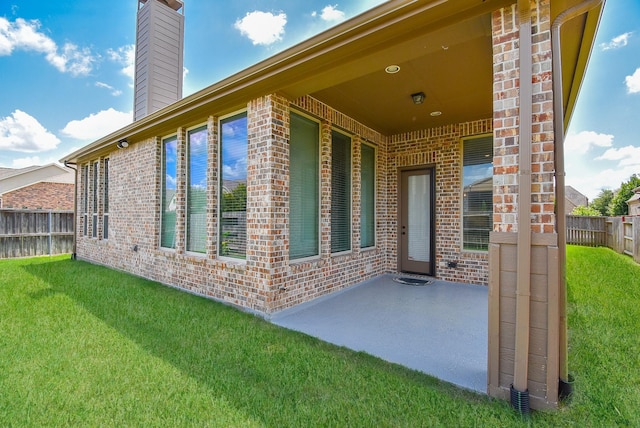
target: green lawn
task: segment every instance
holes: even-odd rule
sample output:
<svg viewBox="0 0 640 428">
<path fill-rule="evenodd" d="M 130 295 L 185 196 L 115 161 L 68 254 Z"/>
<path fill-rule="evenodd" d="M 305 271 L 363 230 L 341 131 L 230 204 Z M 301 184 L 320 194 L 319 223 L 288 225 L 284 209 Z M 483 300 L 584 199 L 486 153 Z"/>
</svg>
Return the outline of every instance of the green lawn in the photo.
<svg viewBox="0 0 640 428">
<path fill-rule="evenodd" d="M 458 389 L 427 376 L 272 325 L 256 317 L 218 303 L 105 268 L 62 257 L 0 261 L 0 426 L 347 426 L 377 427 L 392 426 L 640 426 L 640 370 L 637 326 L 640 313 L 640 267 L 607 249 L 569 248 L 571 371 L 576 377 L 576 392 L 570 405 L 556 412 L 536 412 L 525 421 L 505 403 Z"/>
</svg>

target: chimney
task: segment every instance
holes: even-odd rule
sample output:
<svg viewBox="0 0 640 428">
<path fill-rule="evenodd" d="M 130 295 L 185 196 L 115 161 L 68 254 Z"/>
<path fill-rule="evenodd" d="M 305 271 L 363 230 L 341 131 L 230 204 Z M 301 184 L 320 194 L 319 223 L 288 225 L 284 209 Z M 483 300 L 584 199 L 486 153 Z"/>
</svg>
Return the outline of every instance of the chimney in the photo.
<svg viewBox="0 0 640 428">
<path fill-rule="evenodd" d="M 134 91 L 134 122 L 182 98 L 183 69 L 184 25 L 184 12 L 183 3 L 178 0 L 138 0 L 135 64 Z"/>
</svg>

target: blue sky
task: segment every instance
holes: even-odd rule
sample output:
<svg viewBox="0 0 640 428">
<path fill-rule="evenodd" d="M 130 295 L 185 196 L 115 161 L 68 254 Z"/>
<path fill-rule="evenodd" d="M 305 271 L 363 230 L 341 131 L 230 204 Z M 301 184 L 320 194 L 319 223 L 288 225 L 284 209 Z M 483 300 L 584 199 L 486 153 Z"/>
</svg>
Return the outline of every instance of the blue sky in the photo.
<svg viewBox="0 0 640 428">
<path fill-rule="evenodd" d="M 16 168 L 52 162 L 98 138 L 132 121 L 132 67 L 137 0 L 109 2 L 37 2 L 26 0 L 5 0 L 0 3 L 0 74 L 3 78 L 0 100 L 0 166 Z M 615 189 L 633 173 L 640 172 L 640 2 L 636 0 L 608 0 L 587 74 L 567 137 L 566 182 L 593 199 L 602 187 Z M 184 95 L 190 94 L 249 66 L 321 31 L 382 2 L 378 0 L 354 0 L 337 3 L 313 0 L 238 0 L 224 2 L 197 0 L 185 0 L 185 60 Z"/>
</svg>

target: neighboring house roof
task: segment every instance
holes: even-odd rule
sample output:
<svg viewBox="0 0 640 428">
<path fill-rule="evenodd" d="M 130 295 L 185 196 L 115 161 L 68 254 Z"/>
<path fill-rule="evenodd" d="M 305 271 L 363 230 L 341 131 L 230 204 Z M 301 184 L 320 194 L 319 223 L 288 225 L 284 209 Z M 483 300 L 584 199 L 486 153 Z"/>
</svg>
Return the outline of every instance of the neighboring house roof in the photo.
<svg viewBox="0 0 640 428">
<path fill-rule="evenodd" d="M 640 201 L 640 187 L 638 187 L 633 190 L 634 192 L 633 196 L 625 202 L 627 202 L 627 204 L 633 203 L 631 204 L 636 203 L 639 201 Z"/>
<path fill-rule="evenodd" d="M 178 128 L 199 124 L 211 114 L 223 115 L 246 107 L 248 101 L 268 94 L 279 93 L 292 100 L 307 94 L 386 136 L 493 117 L 493 59 L 491 21 L 491 12 L 516 2 L 505 0 L 458 0 L 454 1 L 390 0 L 378 6 L 147 116 L 68 155 L 65 160 L 77 163 L 114 151 L 117 141 L 126 138 L 133 142 L 174 132 Z M 598 6 L 586 14 L 577 17 L 563 25 L 561 34 L 565 123 L 569 120 L 592 47 L 602 7 Z M 551 2 L 551 21 L 568 8 L 579 4 L 581 0 L 564 0 Z M 423 91 L 427 96 L 423 104 L 413 105 L 410 94 Z M 401 70 L 396 74 L 384 73 L 388 65 L 398 65 Z M 441 112 L 440 116 L 432 116 L 430 112 Z"/>
<path fill-rule="evenodd" d="M 44 182 L 75 184 L 75 171 L 70 168 L 64 167 L 54 163 L 42 166 L 32 166 L 18 169 L 8 168 L 0 168 L 0 195 L 38 183 Z"/>
<path fill-rule="evenodd" d="M 582 205 L 586 206 L 588 202 L 588 198 L 583 194 L 571 186 L 565 186 L 565 198 L 576 206 Z"/>
</svg>

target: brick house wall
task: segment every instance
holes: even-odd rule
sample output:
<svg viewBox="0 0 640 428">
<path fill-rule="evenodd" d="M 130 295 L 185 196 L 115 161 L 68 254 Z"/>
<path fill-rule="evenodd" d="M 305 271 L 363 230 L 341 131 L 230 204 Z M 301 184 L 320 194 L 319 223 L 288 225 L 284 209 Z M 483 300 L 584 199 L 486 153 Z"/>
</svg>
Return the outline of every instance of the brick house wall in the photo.
<svg viewBox="0 0 640 428">
<path fill-rule="evenodd" d="M 207 254 L 194 254 L 185 251 L 184 229 L 186 186 L 184 178 L 186 166 L 186 128 L 177 128 L 178 150 L 176 199 L 177 203 L 176 250 L 160 248 L 160 204 L 162 136 L 132 143 L 126 150 L 115 150 L 109 154 L 109 237 L 103 240 L 102 217 L 102 181 L 98 179 L 98 234 L 93 237 L 93 160 L 89 162 L 88 235 L 78 237 L 77 255 L 82 258 L 262 313 L 269 313 L 295 305 L 385 273 L 397 272 L 397 172 L 400 167 L 431 164 L 436 166 L 436 276 L 443 279 L 481 284 L 487 284 L 487 252 L 461 252 L 462 169 L 461 137 L 491 133 L 491 119 L 387 137 L 308 96 L 292 101 L 278 95 L 270 95 L 248 102 L 247 252 L 245 261 L 217 257 L 217 247 L 218 119 L 213 115 L 203 121 L 209 128 L 209 183 L 207 208 Z M 292 109 L 318 118 L 321 124 L 320 155 L 321 234 L 320 255 L 316 258 L 290 261 L 288 253 L 288 167 L 289 113 Z M 335 128 L 352 135 L 352 251 L 332 255 L 330 242 L 331 132 Z M 360 149 L 362 141 L 376 147 L 376 246 L 371 248 L 360 249 Z M 79 177 L 79 207 L 82 203 L 84 180 Z M 448 269 L 445 263 L 450 260 L 458 261 L 458 268 Z M 78 217 L 78 231 L 81 236 L 83 217 Z M 104 164 L 104 158 L 99 160 L 100 171 Z"/>
<path fill-rule="evenodd" d="M 64 183 L 39 182 L 19 189 L 4 193 L 1 197 L 1 208 L 61 210 L 74 210 L 74 184 Z"/>
</svg>

